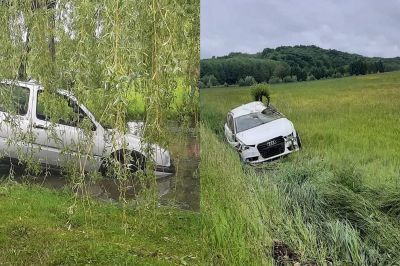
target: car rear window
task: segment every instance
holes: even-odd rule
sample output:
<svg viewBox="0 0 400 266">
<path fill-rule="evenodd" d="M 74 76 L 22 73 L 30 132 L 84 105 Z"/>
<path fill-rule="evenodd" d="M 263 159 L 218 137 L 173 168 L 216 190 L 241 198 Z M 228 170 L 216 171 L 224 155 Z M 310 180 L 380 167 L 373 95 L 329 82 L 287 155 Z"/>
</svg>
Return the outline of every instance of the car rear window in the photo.
<svg viewBox="0 0 400 266">
<path fill-rule="evenodd" d="M 6 112 L 11 114 L 20 115 L 26 115 L 28 110 L 29 100 L 29 89 L 24 87 L 19 86 L 14 84 L 0 84 L 0 112 Z"/>
</svg>

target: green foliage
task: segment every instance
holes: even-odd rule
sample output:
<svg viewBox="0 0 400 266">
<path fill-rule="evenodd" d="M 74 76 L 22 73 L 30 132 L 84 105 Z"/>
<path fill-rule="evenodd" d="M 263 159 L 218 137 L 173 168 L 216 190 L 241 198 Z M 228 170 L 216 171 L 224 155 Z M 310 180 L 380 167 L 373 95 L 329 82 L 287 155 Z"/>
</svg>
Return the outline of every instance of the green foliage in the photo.
<svg viewBox="0 0 400 266">
<path fill-rule="evenodd" d="M 198 85 L 199 89 L 207 88 L 206 87 L 206 85 L 200 80 L 199 79 Z"/>
<path fill-rule="evenodd" d="M 289 83 L 298 81 L 297 80 L 297 77 L 295 76 L 286 76 L 281 80 L 285 83 Z"/>
<path fill-rule="evenodd" d="M 255 78 L 251 76 L 247 76 L 243 79 L 241 79 L 238 81 L 238 85 L 241 86 L 251 86 L 257 83 L 255 79 L 253 79 Z"/>
<path fill-rule="evenodd" d="M 225 81 L 229 84 L 235 84 L 242 78 L 249 76 L 253 76 L 258 83 L 263 82 L 269 82 L 272 76 L 282 79 L 286 76 L 296 76 L 298 81 L 303 81 L 307 80 L 307 76 L 313 75 L 316 79 L 330 78 L 336 73 L 355 75 L 358 72 L 350 72 L 350 64 L 359 60 L 366 61 L 366 73 L 382 73 L 386 71 L 394 71 L 400 69 L 400 58 L 370 58 L 359 55 L 342 52 L 335 50 L 328 50 L 313 46 L 308 46 L 300 45 L 298 46 L 285 46 L 274 49 L 266 48 L 260 53 L 253 54 L 235 53 L 230 53 L 229 55 L 210 59 L 205 59 L 201 60 L 201 76 L 214 74 L 222 85 Z"/>
<path fill-rule="evenodd" d="M 336 78 L 342 78 L 343 76 L 344 75 L 340 73 L 336 73 L 331 77 Z"/>
<path fill-rule="evenodd" d="M 281 81 L 283 80 L 278 77 L 272 76 L 269 80 L 268 82 L 271 84 L 275 84 L 283 82 Z"/>
<path fill-rule="evenodd" d="M 282 79 L 286 76 L 290 75 L 290 69 L 289 65 L 285 64 L 280 64 L 274 69 L 273 76 L 280 78 L 281 79 Z"/>
<path fill-rule="evenodd" d="M 266 60 L 257 58 L 240 56 L 231 55 L 229 56 L 223 57 L 216 59 L 207 59 L 201 60 L 200 64 L 201 68 L 201 76 L 214 75 L 218 80 L 220 84 L 226 83 L 231 85 L 233 84 L 237 84 L 242 77 L 243 79 L 247 76 L 253 76 L 258 83 L 265 81 L 268 81 L 272 74 L 273 70 L 277 64 L 277 62 L 270 60 Z"/>
<path fill-rule="evenodd" d="M 352 75 L 363 75 L 367 74 L 367 63 L 363 60 L 359 60 L 352 62 L 349 66 L 349 74 Z"/>
<path fill-rule="evenodd" d="M 251 94 L 253 97 L 254 101 L 262 101 L 263 97 L 265 97 L 267 101 L 267 104 L 269 104 L 270 100 L 270 89 L 269 85 L 264 83 L 260 83 L 251 87 Z"/>
<path fill-rule="evenodd" d="M 126 122 L 133 117 L 144 121 L 142 140 L 148 147 L 144 152 L 147 157 L 147 175 L 140 171 L 134 174 L 120 161 L 107 154 L 107 162 L 111 161 L 109 171 L 120 186 L 121 209 L 113 211 L 109 221 L 101 215 L 107 212 L 107 207 L 97 209 L 87 194 L 81 196 L 77 192 L 62 198 L 61 210 L 57 205 L 44 206 L 47 215 L 36 209 L 37 205 L 14 204 L 12 196 L 1 208 L 3 214 L 9 204 L 13 209 L 8 211 L 6 220 L 13 222 L 19 217 L 31 216 L 21 228 L 11 228 L 18 237 L 36 226 L 37 231 L 21 241 L 14 242 L 13 235 L 1 238 L 12 224 L 0 228 L 0 261 L 10 264 L 133 264 L 154 263 L 167 264 L 156 259 L 137 259 L 133 250 L 140 241 L 129 244 L 129 240 L 124 235 L 136 240 L 137 232 L 143 232 L 144 238 L 152 236 L 159 228 L 172 227 L 157 222 L 163 212 L 158 206 L 159 197 L 153 172 L 154 162 L 150 156 L 152 142 L 167 148 L 169 143 L 168 126 L 171 118 L 178 121 L 185 129 L 190 125 L 196 125 L 198 117 L 199 31 L 200 1 L 171 0 L 97 1 L 59 0 L 56 7 L 43 5 L 44 1 L 0 1 L 0 79 L 18 80 L 32 78 L 42 84 L 44 89 L 38 111 L 43 114 L 43 118 L 50 117 L 47 140 L 60 144 L 60 137 L 55 130 L 57 124 L 62 124 L 67 120 L 78 124 L 68 102 L 54 96 L 57 89 L 63 89 L 73 93 L 80 102 L 88 106 L 102 125 L 115 129 L 106 133 L 110 140 L 107 149 L 120 149 L 126 163 L 134 161 L 127 148 L 128 142 L 119 136 L 127 132 Z M 70 155 L 82 163 L 71 160 L 59 160 L 68 164 L 62 170 L 74 191 L 85 190 L 85 185 L 99 178 L 98 171 L 85 171 L 83 166 L 97 159 L 86 152 L 92 150 L 94 142 L 93 133 L 87 120 L 79 124 L 80 131 L 78 143 L 62 146 L 62 155 Z M 36 136 L 30 127 L 22 128 L 16 122 L 11 129 L 10 147 L 16 147 L 19 159 L 26 165 L 27 175 L 32 178 L 42 170 L 35 154 L 40 151 L 35 144 Z M 126 180 L 136 178 L 140 191 L 134 213 L 125 197 Z M 69 219 L 52 219 L 68 211 L 73 219 L 78 219 L 82 230 L 75 234 L 69 234 L 69 230 L 63 227 Z M 58 197 L 48 197 L 47 205 L 57 201 Z M 34 202 L 24 193 L 22 202 Z M 38 200 L 46 199 L 46 195 L 34 194 Z M 142 223 L 145 227 L 129 227 L 134 223 Z M 44 220 L 45 224 L 35 223 L 35 218 Z M 187 226 L 172 219 L 174 225 Z M 3 103 L 7 95 L 1 95 L 0 103 Z M 102 221 L 95 227 L 92 221 Z M 168 241 L 158 237 L 156 242 Z M 45 232 L 42 239 L 37 232 Z M 149 243 L 158 247 L 160 243 Z M 29 147 L 21 148 L 21 143 Z M 180 263 L 178 258 L 173 263 Z"/>
<path fill-rule="evenodd" d="M 307 77 L 307 81 L 312 81 L 317 79 L 314 77 L 315 76 L 311 74 L 311 75 Z"/>
<path fill-rule="evenodd" d="M 244 82 L 246 85 L 247 86 L 251 86 L 257 83 L 257 81 L 253 78 L 255 77 L 250 76 L 246 76 L 244 80 Z"/>
<path fill-rule="evenodd" d="M 210 87 L 219 85 L 219 83 L 215 76 L 213 75 L 205 75 L 207 76 L 204 76 L 199 80 L 204 84 L 209 88 Z"/>
</svg>

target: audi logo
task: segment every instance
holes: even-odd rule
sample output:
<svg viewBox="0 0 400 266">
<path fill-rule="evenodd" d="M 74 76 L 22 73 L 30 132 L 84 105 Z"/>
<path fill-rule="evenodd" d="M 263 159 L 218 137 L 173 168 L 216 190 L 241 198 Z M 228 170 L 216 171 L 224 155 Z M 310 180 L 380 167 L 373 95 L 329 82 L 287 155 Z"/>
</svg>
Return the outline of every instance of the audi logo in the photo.
<svg viewBox="0 0 400 266">
<path fill-rule="evenodd" d="M 267 146 L 272 146 L 276 144 L 277 144 L 277 140 L 272 140 L 268 142 L 267 141 Z"/>
</svg>

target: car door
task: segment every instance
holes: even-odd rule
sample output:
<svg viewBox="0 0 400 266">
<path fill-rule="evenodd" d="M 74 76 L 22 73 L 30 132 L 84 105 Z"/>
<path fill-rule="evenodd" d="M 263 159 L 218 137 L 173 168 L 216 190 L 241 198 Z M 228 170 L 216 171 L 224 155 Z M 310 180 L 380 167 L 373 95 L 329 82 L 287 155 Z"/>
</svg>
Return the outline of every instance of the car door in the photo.
<svg viewBox="0 0 400 266">
<path fill-rule="evenodd" d="M 26 87 L 11 83 L 0 83 L 0 157 L 7 156 L 5 157 L 18 158 L 28 154 L 29 139 L 27 132 L 28 133 L 30 117 L 31 95 L 31 90 Z"/>
<path fill-rule="evenodd" d="M 225 124 L 225 136 L 229 144 L 233 145 L 231 146 L 236 146 L 237 144 L 237 142 L 234 133 L 234 122 L 233 118 L 231 114 L 228 114 L 227 116 L 227 120 Z"/>
<path fill-rule="evenodd" d="M 75 100 L 65 95 L 44 93 L 43 91 L 38 91 L 36 99 L 35 112 L 32 127 L 36 137 L 35 142 L 41 148 L 37 155 L 37 159 L 43 163 L 55 166 L 68 166 L 72 164 L 76 165 L 85 170 L 97 168 L 100 150 L 101 150 L 101 141 L 99 141 L 97 127 Z"/>
</svg>

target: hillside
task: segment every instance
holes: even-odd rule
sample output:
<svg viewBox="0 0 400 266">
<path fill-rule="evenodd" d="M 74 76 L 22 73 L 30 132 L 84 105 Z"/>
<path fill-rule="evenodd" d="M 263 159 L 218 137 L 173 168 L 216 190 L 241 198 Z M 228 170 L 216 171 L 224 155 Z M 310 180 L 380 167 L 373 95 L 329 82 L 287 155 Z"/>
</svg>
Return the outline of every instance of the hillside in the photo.
<svg viewBox="0 0 400 266">
<path fill-rule="evenodd" d="M 230 85 L 239 83 L 239 81 L 249 76 L 254 77 L 255 82 L 265 82 L 274 83 L 300 81 L 329 78 L 336 78 L 344 76 L 386 72 L 400 70 L 400 57 L 392 58 L 366 57 L 361 55 L 348 53 L 330 49 L 325 49 L 315 46 L 287 46 L 277 47 L 276 49 L 266 48 L 261 52 L 256 54 L 232 53 L 226 56 L 216 57 L 201 60 L 201 80 L 204 86 L 213 86 L 226 83 Z"/>
</svg>

